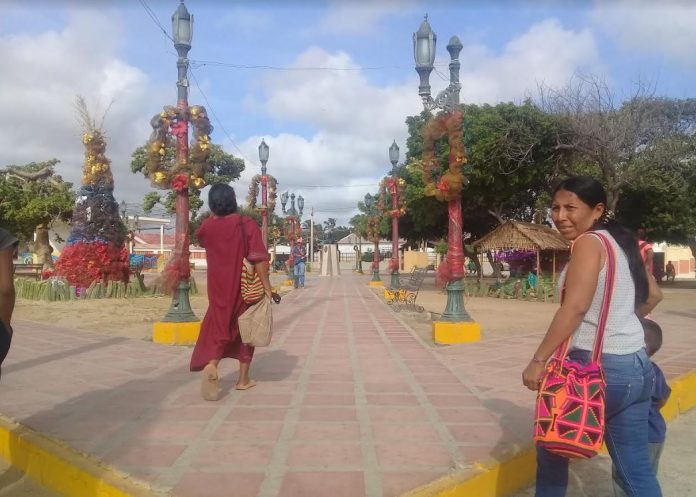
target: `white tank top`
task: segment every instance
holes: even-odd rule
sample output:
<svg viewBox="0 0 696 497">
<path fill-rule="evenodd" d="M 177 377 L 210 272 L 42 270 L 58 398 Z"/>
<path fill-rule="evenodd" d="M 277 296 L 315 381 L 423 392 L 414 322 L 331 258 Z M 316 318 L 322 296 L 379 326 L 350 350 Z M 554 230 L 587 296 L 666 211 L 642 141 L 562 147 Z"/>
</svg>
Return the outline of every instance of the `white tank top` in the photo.
<svg viewBox="0 0 696 497">
<path fill-rule="evenodd" d="M 634 353 L 645 346 L 643 329 L 635 312 L 635 288 L 626 255 L 611 235 L 605 230 L 598 230 L 609 239 L 615 250 L 617 266 L 615 276 L 615 280 L 605 333 L 603 353 L 622 355 Z M 591 305 L 578 328 L 574 331 L 571 345 L 571 349 L 592 350 L 595 338 L 603 296 L 606 278 L 606 262 L 599 272 L 597 287 Z M 563 287 L 567 270 L 566 266 L 559 277 L 559 291 Z"/>
</svg>

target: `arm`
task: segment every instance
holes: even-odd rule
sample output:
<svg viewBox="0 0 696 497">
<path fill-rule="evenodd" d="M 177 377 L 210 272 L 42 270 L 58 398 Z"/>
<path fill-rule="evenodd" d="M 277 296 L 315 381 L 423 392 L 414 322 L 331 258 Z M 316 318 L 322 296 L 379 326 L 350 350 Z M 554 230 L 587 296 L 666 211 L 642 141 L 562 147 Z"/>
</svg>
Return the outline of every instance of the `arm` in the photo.
<svg viewBox="0 0 696 497">
<path fill-rule="evenodd" d="M 580 237 L 575 243 L 565 282 L 565 290 L 561 306 L 556 313 L 547 332 L 529 364 L 523 372 L 523 382 L 530 390 L 537 390 L 539 382 L 544 372 L 546 363 L 557 347 L 575 331 L 582 321 L 593 300 L 604 253 L 602 243 L 593 236 Z"/>
<path fill-rule="evenodd" d="M 0 320 L 9 330 L 11 322 L 11 319 L 15 304 L 15 291 L 13 277 L 14 268 L 13 267 L 13 256 L 14 246 L 4 250 L 0 250 Z"/>
<path fill-rule="evenodd" d="M 247 260 L 253 264 L 260 278 L 266 294 L 270 299 L 272 295 L 272 289 L 269 277 L 269 256 L 265 244 L 263 243 L 261 231 L 255 221 L 243 219 L 242 222 L 246 222 L 244 229 L 246 233 L 248 245 L 248 249 Z"/>
<path fill-rule="evenodd" d="M 660 288 L 652 274 L 651 275 L 646 267 L 646 274 L 648 282 L 648 296 L 646 302 L 638 306 L 635 313 L 640 317 L 644 317 L 652 311 L 663 298 L 663 295 Z"/>
</svg>

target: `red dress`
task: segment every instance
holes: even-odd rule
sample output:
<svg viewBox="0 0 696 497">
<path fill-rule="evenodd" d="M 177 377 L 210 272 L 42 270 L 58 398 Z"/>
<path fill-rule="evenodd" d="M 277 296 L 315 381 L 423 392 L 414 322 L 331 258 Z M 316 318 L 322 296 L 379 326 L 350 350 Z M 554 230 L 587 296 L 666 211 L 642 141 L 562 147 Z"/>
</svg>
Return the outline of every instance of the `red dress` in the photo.
<svg viewBox="0 0 696 497">
<path fill-rule="evenodd" d="M 242 260 L 245 255 L 245 244 L 242 237 L 241 222 L 244 222 L 244 231 L 246 235 L 248 252 L 245 257 L 251 262 L 258 262 L 268 260 L 268 252 L 262 240 L 261 230 L 253 219 L 234 214 L 223 217 L 210 217 L 204 220 L 196 235 L 202 246 L 206 249 L 207 267 L 207 285 L 209 305 L 201 327 L 200 334 L 193 351 L 190 366 L 190 371 L 201 371 L 212 359 L 233 358 L 250 363 L 255 349 L 242 343 L 237 319 L 247 308 L 241 297 L 241 270 Z"/>
</svg>

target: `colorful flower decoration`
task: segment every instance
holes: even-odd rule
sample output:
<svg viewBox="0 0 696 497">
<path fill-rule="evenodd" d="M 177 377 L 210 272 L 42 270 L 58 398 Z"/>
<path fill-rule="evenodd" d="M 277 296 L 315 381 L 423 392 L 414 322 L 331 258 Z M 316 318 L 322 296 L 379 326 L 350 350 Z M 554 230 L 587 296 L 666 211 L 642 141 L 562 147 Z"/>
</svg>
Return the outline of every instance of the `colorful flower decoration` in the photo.
<svg viewBox="0 0 696 497">
<path fill-rule="evenodd" d="M 152 118 L 151 123 L 153 130 L 147 145 L 147 170 L 153 186 L 160 189 L 181 188 L 182 180 L 178 179 L 175 186 L 174 181 L 177 176 L 183 175 L 187 177 L 187 186 L 192 186 L 200 189 L 206 185 L 205 175 L 209 168 L 208 162 L 210 154 L 210 134 L 213 129 L 204 106 L 192 106 L 188 108 L 188 112 L 177 107 L 165 106 L 163 111 Z M 179 138 L 186 134 L 188 123 L 191 123 L 193 131 L 193 143 L 187 149 L 187 161 L 170 165 L 172 158 L 167 156 L 167 150 L 173 143 L 172 137 Z"/>
<path fill-rule="evenodd" d="M 406 182 L 401 178 L 395 178 L 391 176 L 387 176 L 380 181 L 377 206 L 380 212 L 384 214 L 388 214 L 393 217 L 399 217 L 405 214 L 406 210 L 406 199 L 405 190 Z M 392 197 L 397 194 L 397 209 L 392 208 Z"/>
<path fill-rule="evenodd" d="M 429 121 L 422 130 L 423 142 L 423 157 L 421 163 L 426 195 L 435 197 L 441 201 L 448 201 L 460 198 L 463 187 L 468 181 L 462 172 L 462 168 L 467 162 L 464 146 L 462 125 L 463 115 L 461 111 L 457 110 L 450 113 L 444 113 Z M 443 173 L 441 166 L 435 154 L 435 141 L 447 135 L 449 147 L 448 170 Z"/>
<path fill-rule="evenodd" d="M 259 194 L 259 189 L 263 182 L 264 178 L 261 174 L 256 174 L 252 179 L 250 183 L 247 198 L 247 203 L 250 209 L 257 209 L 257 198 Z M 277 180 L 271 175 L 266 175 L 268 199 L 267 200 L 267 208 L 269 215 L 274 212 L 276 206 L 277 196 Z"/>
</svg>

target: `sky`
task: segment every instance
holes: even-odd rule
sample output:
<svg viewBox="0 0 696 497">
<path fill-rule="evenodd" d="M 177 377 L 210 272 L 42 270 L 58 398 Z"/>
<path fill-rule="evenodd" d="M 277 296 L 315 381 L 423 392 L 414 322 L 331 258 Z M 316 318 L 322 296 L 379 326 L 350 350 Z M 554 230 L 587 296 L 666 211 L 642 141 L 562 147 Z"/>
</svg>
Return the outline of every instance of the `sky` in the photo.
<svg viewBox="0 0 696 497">
<path fill-rule="evenodd" d="M 657 95 L 679 98 L 693 97 L 696 86 L 696 39 L 696 1 L 643 2 L 639 0 L 585 1 L 539 0 L 535 1 L 301 0 L 187 0 L 185 4 L 194 17 L 189 103 L 206 106 L 214 128 L 211 138 L 228 152 L 245 160 L 247 169 L 233 186 L 241 203 L 245 200 L 250 179 L 261 171 L 257 148 L 263 137 L 270 148 L 268 171 L 279 181 L 279 190 L 304 196 L 306 216 L 313 207 L 317 223 L 333 216 L 343 225 L 357 212 L 356 204 L 368 192 L 374 193 L 381 178 L 390 172 L 388 149 L 394 139 L 401 148 L 402 161 L 406 154 L 406 118 L 422 110 L 413 58 L 412 37 L 426 14 L 437 37 L 436 69 L 430 79 L 434 96 L 448 85 L 448 39 L 457 34 L 465 48 L 460 52 L 463 103 L 518 102 L 537 95 L 540 85 L 560 88 L 582 74 L 605 79 L 619 99 L 629 97 L 639 83 L 652 85 Z M 103 124 L 116 185 L 115 196 L 135 211 L 151 186 L 143 176 L 130 173 L 130 154 L 150 136 L 150 117 L 176 102 L 177 56 L 168 34 L 179 0 L 0 0 L 0 103 L 4 116 L 0 138 L 0 167 L 58 158 L 57 173 L 79 186 L 84 151 L 74 102 L 77 94 L 85 97 L 95 117 L 105 115 Z"/>
</svg>

